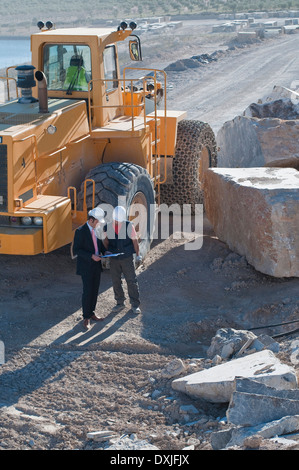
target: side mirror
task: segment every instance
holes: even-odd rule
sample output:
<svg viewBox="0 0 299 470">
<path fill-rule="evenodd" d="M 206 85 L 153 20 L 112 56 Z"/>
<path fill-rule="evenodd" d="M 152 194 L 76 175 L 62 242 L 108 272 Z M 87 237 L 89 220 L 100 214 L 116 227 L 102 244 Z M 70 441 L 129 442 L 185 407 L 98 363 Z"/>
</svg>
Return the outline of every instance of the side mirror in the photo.
<svg viewBox="0 0 299 470">
<path fill-rule="evenodd" d="M 133 61 L 141 61 L 142 59 L 140 42 L 138 39 L 134 39 L 129 41 L 129 50 L 130 56 Z"/>
</svg>

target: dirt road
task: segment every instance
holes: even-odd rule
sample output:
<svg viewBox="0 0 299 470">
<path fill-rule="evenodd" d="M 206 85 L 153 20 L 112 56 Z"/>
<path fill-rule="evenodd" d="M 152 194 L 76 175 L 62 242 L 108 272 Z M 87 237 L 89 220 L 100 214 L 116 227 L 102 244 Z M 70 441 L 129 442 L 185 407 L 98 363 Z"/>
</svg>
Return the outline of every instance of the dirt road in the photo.
<svg viewBox="0 0 299 470">
<path fill-rule="evenodd" d="M 182 449 L 190 445 L 197 449 L 210 449 L 209 436 L 211 430 L 222 429 L 221 419 L 225 416 L 226 407 L 195 400 L 172 390 L 171 381 L 163 376 L 163 369 L 175 358 L 181 358 L 187 373 L 212 365 L 206 359 L 206 351 L 216 330 L 221 327 L 249 328 L 298 319 L 298 278 L 276 279 L 257 272 L 241 257 L 231 252 L 226 245 L 216 238 L 209 223 L 205 217 L 201 250 L 185 250 L 185 245 L 194 238 L 191 228 L 187 239 L 170 234 L 169 238 L 155 240 L 151 251 L 138 272 L 142 303 L 142 315 L 134 316 L 128 308 L 116 315 L 110 314 L 114 303 L 109 270 L 103 273 L 97 312 L 104 320 L 94 325 L 90 331 L 84 333 L 81 322 L 81 280 L 75 273 L 75 265 L 67 247 L 50 254 L 33 257 L 1 256 L 0 301 L 0 339 L 5 343 L 6 361 L 1 367 L 0 388 L 0 449 L 101 449 L 105 445 L 88 440 L 87 432 L 108 429 L 114 431 L 117 436 L 135 434 L 131 439 L 137 450 L 140 439 L 159 450 Z M 286 85 L 296 77 L 295 47 L 299 35 L 275 40 L 230 53 L 205 68 L 171 75 L 168 81 L 178 88 L 170 93 L 170 107 L 187 109 L 189 117 L 207 120 L 216 129 L 226 120 L 232 118 L 253 101 L 277 84 Z M 290 342 L 297 340 L 294 334 L 281 340 L 281 352 L 288 363 Z M 183 412 L 183 405 L 194 404 L 198 413 L 189 415 Z M 264 330 L 270 334 L 281 333 L 282 327 Z"/>
<path fill-rule="evenodd" d="M 265 40 L 265 42 L 230 51 L 216 61 L 199 69 L 190 69 L 186 72 L 174 73 L 168 73 L 168 81 L 174 86 L 169 95 L 172 109 L 187 109 L 189 119 L 196 119 L 208 122 L 216 134 L 223 123 L 243 113 L 247 106 L 270 93 L 275 85 L 289 87 L 296 82 L 299 86 L 299 58 L 296 52 L 299 41 L 299 35 L 295 34 Z"/>
</svg>

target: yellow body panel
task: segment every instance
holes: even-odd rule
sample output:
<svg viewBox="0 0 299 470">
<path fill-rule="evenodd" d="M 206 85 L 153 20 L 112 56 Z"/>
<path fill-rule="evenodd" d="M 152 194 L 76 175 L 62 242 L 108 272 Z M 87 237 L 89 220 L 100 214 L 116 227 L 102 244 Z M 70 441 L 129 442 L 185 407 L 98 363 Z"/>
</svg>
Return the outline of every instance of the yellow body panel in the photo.
<svg viewBox="0 0 299 470">
<path fill-rule="evenodd" d="M 41 228 L 26 228 L 20 229 L 5 227 L 0 227 L 0 254 L 19 255 L 33 255 L 41 253 L 43 250 L 43 236 Z"/>
<path fill-rule="evenodd" d="M 43 227 L 32 226 L 24 228 L 20 227 L 0 227 L 0 253 L 29 255 L 33 255 L 42 252 L 46 253 L 54 250 L 71 242 L 73 237 L 72 223 L 71 204 L 70 199 L 66 197 L 54 196 L 38 196 L 35 200 L 13 214 L 16 217 L 41 217 L 43 220 Z"/>
<path fill-rule="evenodd" d="M 124 90 L 123 95 L 124 113 L 124 114 L 128 116 L 132 116 L 132 112 L 133 110 L 133 115 L 136 116 L 140 115 L 141 109 L 142 104 L 143 106 L 143 102 L 144 98 L 143 93 L 132 93 L 129 91 L 125 91 Z"/>
<path fill-rule="evenodd" d="M 39 216 L 43 218 L 43 234 L 44 246 L 43 251 L 46 253 L 54 250 L 66 244 L 71 242 L 73 233 L 72 232 L 72 226 L 71 203 L 69 198 L 57 196 L 38 196 L 36 200 L 29 204 L 18 212 L 18 216 L 20 214 L 30 216 L 32 213 L 35 216 Z"/>
<path fill-rule="evenodd" d="M 156 114 L 160 122 L 159 125 L 160 129 L 159 136 L 159 153 L 162 155 L 174 156 L 175 152 L 176 140 L 177 126 L 178 122 L 186 118 L 186 112 L 178 111 L 167 111 L 166 118 L 164 111 L 158 110 Z M 154 117 L 155 113 L 148 114 L 149 117 Z"/>
</svg>

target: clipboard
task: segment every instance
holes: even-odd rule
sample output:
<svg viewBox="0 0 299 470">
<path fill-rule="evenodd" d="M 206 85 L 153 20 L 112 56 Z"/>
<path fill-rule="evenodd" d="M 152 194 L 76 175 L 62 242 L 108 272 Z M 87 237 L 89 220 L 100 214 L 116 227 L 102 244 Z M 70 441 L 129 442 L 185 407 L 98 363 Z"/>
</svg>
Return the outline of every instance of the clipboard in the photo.
<svg viewBox="0 0 299 470">
<path fill-rule="evenodd" d="M 120 255 L 122 255 L 125 253 L 120 253 L 112 254 L 113 253 L 106 255 L 102 255 L 101 258 L 105 258 L 116 257 Z"/>
</svg>

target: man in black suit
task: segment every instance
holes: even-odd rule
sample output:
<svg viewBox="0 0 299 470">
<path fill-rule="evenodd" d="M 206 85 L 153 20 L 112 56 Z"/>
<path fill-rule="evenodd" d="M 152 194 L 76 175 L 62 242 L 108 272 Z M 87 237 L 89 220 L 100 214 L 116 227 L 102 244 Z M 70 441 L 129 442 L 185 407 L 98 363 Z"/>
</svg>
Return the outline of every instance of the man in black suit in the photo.
<svg viewBox="0 0 299 470">
<path fill-rule="evenodd" d="M 103 319 L 97 317 L 94 312 L 96 307 L 97 300 L 100 283 L 102 269 L 101 260 L 101 254 L 104 254 L 105 250 L 104 246 L 101 240 L 96 237 L 95 230 L 99 223 L 104 224 L 104 212 L 101 208 L 97 207 L 89 211 L 87 222 L 76 230 L 74 238 L 73 249 L 73 253 L 77 258 L 77 265 L 76 274 L 81 276 L 83 284 L 82 302 L 83 322 L 84 329 L 90 329 L 90 320 L 99 321 Z"/>
</svg>

